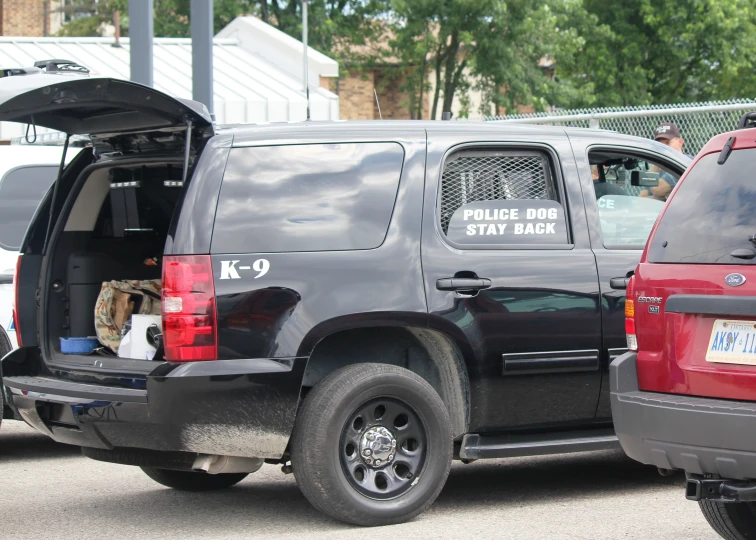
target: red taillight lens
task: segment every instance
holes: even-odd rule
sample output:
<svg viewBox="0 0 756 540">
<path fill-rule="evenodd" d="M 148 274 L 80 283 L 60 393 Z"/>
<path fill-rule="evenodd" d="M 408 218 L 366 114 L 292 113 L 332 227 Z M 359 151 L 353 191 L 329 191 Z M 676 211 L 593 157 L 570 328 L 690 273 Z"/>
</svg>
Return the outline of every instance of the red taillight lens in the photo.
<svg viewBox="0 0 756 540">
<path fill-rule="evenodd" d="M 163 303 L 162 307 L 163 337 L 166 360 L 178 362 L 191 361 L 214 360 L 218 358 L 215 295 L 211 259 L 209 255 L 196 255 L 192 256 L 165 256 L 163 263 Z"/>
<path fill-rule="evenodd" d="M 19 302 L 19 280 L 22 257 L 20 254 L 17 259 L 15 272 L 13 278 L 13 286 L 14 290 L 12 310 L 12 314 L 16 337 L 19 347 L 23 346 L 22 342 L 21 331 L 19 324 L 18 310 Z"/>
<path fill-rule="evenodd" d="M 628 350 L 637 352 L 638 348 L 634 316 L 635 314 L 634 305 L 634 284 L 635 278 L 633 275 L 629 280 L 626 289 L 625 312 L 625 325 Z"/>
</svg>

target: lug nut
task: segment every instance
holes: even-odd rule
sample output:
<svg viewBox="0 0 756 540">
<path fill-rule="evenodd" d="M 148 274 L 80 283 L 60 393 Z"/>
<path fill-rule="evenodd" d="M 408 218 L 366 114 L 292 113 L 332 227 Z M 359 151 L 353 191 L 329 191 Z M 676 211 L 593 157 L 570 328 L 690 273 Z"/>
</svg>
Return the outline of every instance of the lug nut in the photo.
<svg viewBox="0 0 756 540">
<path fill-rule="evenodd" d="M 388 457 L 388 461 L 392 461 L 394 456 L 392 455 L 394 454 L 390 454 Z"/>
<path fill-rule="evenodd" d="M 381 460 L 380 459 L 376 459 L 375 463 L 376 465 L 380 465 L 381 464 Z"/>
<path fill-rule="evenodd" d="M 370 456 L 372 452 L 371 451 L 370 449 L 364 449 L 363 454 L 365 456 Z"/>
<path fill-rule="evenodd" d="M 392 447 L 396 447 L 397 443 L 398 442 L 394 439 L 392 439 L 392 443 L 391 441 Z"/>
<path fill-rule="evenodd" d="M 375 436 L 371 433 L 369 433 L 368 435 L 367 433 L 367 438 L 369 441 L 373 441 L 375 440 Z"/>
<path fill-rule="evenodd" d="M 365 458 L 365 463 L 369 465 L 372 464 L 372 459 L 370 458 Z"/>
</svg>

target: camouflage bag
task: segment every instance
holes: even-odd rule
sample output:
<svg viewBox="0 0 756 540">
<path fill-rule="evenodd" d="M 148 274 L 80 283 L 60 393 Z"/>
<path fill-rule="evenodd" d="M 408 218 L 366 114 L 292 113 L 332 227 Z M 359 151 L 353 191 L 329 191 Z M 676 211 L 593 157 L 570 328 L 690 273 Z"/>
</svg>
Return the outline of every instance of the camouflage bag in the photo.
<svg viewBox="0 0 756 540">
<path fill-rule="evenodd" d="M 155 315 L 161 315 L 161 280 L 126 280 L 124 281 L 112 281 L 103 283 L 94 309 L 96 335 L 100 343 L 117 354 L 121 339 L 121 331 L 124 323 L 128 322 L 132 314 Z"/>
</svg>

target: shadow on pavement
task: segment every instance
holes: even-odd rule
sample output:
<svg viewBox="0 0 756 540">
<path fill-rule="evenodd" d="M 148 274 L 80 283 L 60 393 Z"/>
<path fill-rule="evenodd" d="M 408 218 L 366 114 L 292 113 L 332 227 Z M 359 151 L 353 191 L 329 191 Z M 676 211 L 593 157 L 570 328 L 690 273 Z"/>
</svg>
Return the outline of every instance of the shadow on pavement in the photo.
<svg viewBox="0 0 756 540">
<path fill-rule="evenodd" d="M 432 509 L 433 514 L 490 508 L 491 504 L 513 505 L 585 498 L 601 500 L 606 496 L 634 488 L 672 487 L 679 484 L 682 493 L 683 476 L 661 477 L 654 468 L 643 466 L 628 459 L 620 452 L 599 452 L 594 453 L 511 460 L 482 461 L 471 465 L 455 465 L 444 490 Z M 234 488 L 220 492 L 199 494 L 173 491 L 152 484 L 143 491 L 112 499 L 98 500 L 98 512 L 114 525 L 130 516 L 140 515 L 140 525 L 149 531 L 151 527 L 166 527 L 169 522 L 180 528 L 191 528 L 194 534 L 210 533 L 218 527 L 229 533 L 282 534 L 304 530 L 336 532 L 352 528 L 331 520 L 315 510 L 300 493 L 292 477 L 277 476 L 272 468 L 266 467 L 267 474 L 252 475 Z M 432 514 L 427 513 L 416 520 L 433 519 Z"/>
<path fill-rule="evenodd" d="M 480 461 L 471 465 L 460 464 L 453 468 L 446 485 L 434 506 L 438 509 L 470 507 L 489 503 L 495 499 L 505 504 L 514 503 L 532 503 L 583 498 L 600 498 L 629 489 L 646 487 L 679 485 L 682 498 L 684 479 L 683 472 L 669 477 L 662 477 L 655 468 L 643 465 L 630 459 L 619 450 L 601 452 L 569 454 L 565 455 L 515 460 Z"/>
<path fill-rule="evenodd" d="M 36 432 L 19 422 L 4 420 L 0 428 L 0 463 L 6 463 L 16 460 L 54 459 L 63 457 L 82 456 L 79 447 L 57 443 L 46 436 Z"/>
</svg>

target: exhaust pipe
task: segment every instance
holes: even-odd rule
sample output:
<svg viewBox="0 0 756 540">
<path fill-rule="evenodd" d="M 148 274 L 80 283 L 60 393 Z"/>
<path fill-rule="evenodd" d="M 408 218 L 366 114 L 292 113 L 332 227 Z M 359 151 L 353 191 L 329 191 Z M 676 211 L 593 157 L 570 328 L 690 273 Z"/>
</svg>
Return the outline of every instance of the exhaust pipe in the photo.
<svg viewBox="0 0 756 540">
<path fill-rule="evenodd" d="M 209 474 L 242 473 L 253 473 L 259 470 L 264 463 L 264 459 L 260 458 L 251 458 L 230 456 L 199 454 L 194 461 L 191 469 L 196 472 L 205 472 Z"/>
</svg>

